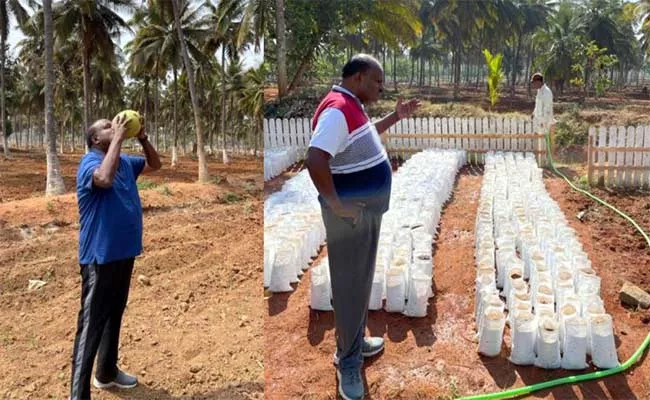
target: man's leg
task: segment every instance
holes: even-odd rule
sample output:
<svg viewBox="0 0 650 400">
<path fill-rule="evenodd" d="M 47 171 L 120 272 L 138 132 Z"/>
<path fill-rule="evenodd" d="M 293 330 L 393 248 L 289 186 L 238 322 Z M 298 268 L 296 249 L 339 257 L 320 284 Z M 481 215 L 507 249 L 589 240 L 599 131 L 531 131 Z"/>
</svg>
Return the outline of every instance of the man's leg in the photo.
<svg viewBox="0 0 650 400">
<path fill-rule="evenodd" d="M 113 294 L 110 299 L 105 299 L 110 302 L 111 309 L 110 315 L 106 322 L 100 343 L 97 361 L 96 377 L 101 382 L 110 382 L 114 380 L 118 373 L 117 361 L 118 355 L 119 338 L 123 313 L 127 303 L 134 261 L 134 257 L 108 264 L 103 268 L 111 269 L 112 277 Z"/>
<path fill-rule="evenodd" d="M 81 266 L 82 285 L 81 306 L 78 316 L 77 329 L 74 344 L 71 375 L 71 400 L 83 400 L 90 399 L 90 384 L 92 368 L 104 327 L 110 313 L 110 304 L 106 301 L 107 297 L 112 295 L 110 284 L 102 272 L 101 266 L 90 264 Z"/>
<path fill-rule="evenodd" d="M 365 328 L 365 324 L 375 265 L 376 254 L 381 216 L 376 216 L 364 210 L 357 225 L 354 227 L 333 213 L 329 207 L 323 207 L 322 211 L 327 233 L 327 241 L 334 308 L 339 365 L 340 369 L 359 368 L 362 364 L 362 357 L 361 352 Z"/>
</svg>

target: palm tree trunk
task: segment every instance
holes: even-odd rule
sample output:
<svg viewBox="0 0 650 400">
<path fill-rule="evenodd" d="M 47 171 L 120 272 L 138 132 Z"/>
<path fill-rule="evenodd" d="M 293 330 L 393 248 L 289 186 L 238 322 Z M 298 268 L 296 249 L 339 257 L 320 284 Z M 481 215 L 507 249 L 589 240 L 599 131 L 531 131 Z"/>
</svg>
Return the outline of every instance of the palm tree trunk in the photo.
<svg viewBox="0 0 650 400">
<path fill-rule="evenodd" d="M 386 73 L 386 66 L 387 68 L 386 59 L 386 46 L 384 42 L 382 45 L 381 51 L 382 55 L 382 65 L 384 74 L 383 78 L 384 82 L 386 81 L 385 77 Z"/>
<path fill-rule="evenodd" d="M 149 78 L 147 76 L 144 81 L 144 97 L 143 101 L 144 105 L 143 106 L 144 110 L 145 130 L 148 134 L 149 130 L 147 126 L 145 126 L 149 123 L 148 119 L 149 115 L 148 110 L 149 106 L 148 97 L 149 82 Z"/>
<path fill-rule="evenodd" d="M 156 76 L 154 80 L 154 108 L 153 131 L 154 129 L 153 135 L 155 141 L 158 130 L 158 126 L 159 104 L 159 92 L 158 69 L 158 62 L 156 62 Z"/>
<path fill-rule="evenodd" d="M 60 124 L 60 137 L 59 150 L 61 154 L 64 154 L 64 142 L 65 136 L 64 138 L 65 132 L 65 127 L 63 119 L 61 119 Z M 46 130 L 47 132 L 47 128 L 46 126 Z"/>
<path fill-rule="evenodd" d="M 425 63 L 424 58 L 421 57 L 420 60 L 419 65 L 420 63 L 419 72 L 419 86 L 420 88 L 424 86 L 425 72 Z"/>
<path fill-rule="evenodd" d="M 455 59 L 453 65 L 454 94 L 454 98 L 458 98 L 459 94 L 460 86 L 460 80 L 461 76 L 460 71 L 461 60 L 462 42 L 458 37 L 460 37 L 460 33 L 457 36 L 457 42 L 455 47 L 454 55 Z"/>
<path fill-rule="evenodd" d="M 276 0 L 276 26 L 277 48 L 278 78 L 278 95 L 281 101 L 287 92 L 287 75 L 286 52 L 286 36 L 285 19 L 284 0 Z"/>
<path fill-rule="evenodd" d="M 41 132 L 40 139 L 40 147 L 41 149 L 46 150 L 45 145 L 45 132 Z M 31 106 L 29 107 L 28 124 L 28 130 L 32 131 L 31 116 Z"/>
<path fill-rule="evenodd" d="M 221 59 L 222 73 L 222 82 L 221 105 L 221 132 L 223 139 L 222 160 L 225 165 L 230 163 L 227 152 L 226 147 L 226 78 L 225 55 L 225 47 L 226 46 L 222 45 L 222 55 Z"/>
<path fill-rule="evenodd" d="M 397 89 L 397 50 L 393 49 L 393 85 L 395 88 L 396 91 Z"/>
<path fill-rule="evenodd" d="M 237 131 L 237 130 L 234 123 L 233 124 L 233 120 L 237 121 L 237 118 L 232 118 L 237 116 L 231 116 L 231 122 L 230 126 L 232 127 L 231 132 L 231 148 L 234 155 L 235 151 L 235 139 Z M 232 92 L 229 96 L 230 100 L 230 104 L 229 109 L 231 114 L 233 114 L 236 112 L 234 108 L 233 102 L 234 96 Z"/>
<path fill-rule="evenodd" d="M 92 44 L 88 38 L 84 37 L 83 42 L 82 60 L 83 66 L 83 80 L 84 102 L 84 131 L 87 131 L 90 125 L 90 116 L 91 112 L 90 109 L 91 105 L 90 100 L 90 83 L 91 79 L 90 72 L 90 57 Z M 82 19 L 82 27 L 81 31 L 83 35 L 87 30 L 84 19 Z"/>
<path fill-rule="evenodd" d="M 518 71 L 517 70 L 518 63 L 521 46 L 521 37 L 520 33 L 517 37 L 517 45 L 515 50 L 514 59 L 512 67 L 511 81 L 510 96 L 514 98 L 515 92 L 515 88 Z"/>
<path fill-rule="evenodd" d="M 13 119 L 13 125 L 12 125 L 15 131 L 19 132 L 21 130 L 16 117 L 17 117 L 15 113 L 13 115 L 12 121 Z M 26 140 L 27 148 L 28 149 L 32 148 L 31 147 L 31 137 L 29 133 L 30 132 L 27 132 L 26 136 L 27 142 Z"/>
<path fill-rule="evenodd" d="M 171 163 L 172 167 L 176 166 L 178 161 L 177 147 L 178 143 L 177 124 L 177 72 L 175 64 L 173 67 L 173 80 L 174 78 L 173 87 L 173 135 L 172 158 Z"/>
<path fill-rule="evenodd" d="M 526 75 L 527 89 L 528 96 L 531 97 L 532 95 L 532 88 L 530 84 L 530 76 L 532 71 L 532 67 L 534 52 L 534 44 L 531 37 L 531 41 L 528 60 Z"/>
<path fill-rule="evenodd" d="M 197 140 L 198 164 L 198 174 L 199 182 L 203 183 L 207 183 L 210 179 L 207 166 L 207 161 L 204 148 L 204 140 L 201 125 L 199 103 L 195 87 L 194 73 L 186 45 L 181 28 L 180 21 L 178 0 L 172 0 L 174 14 L 175 26 L 178 36 L 179 41 L 181 45 L 184 62 L 188 78 L 188 84 L 190 91 L 195 123 Z"/>
<path fill-rule="evenodd" d="M 30 132 L 32 131 L 31 126 L 31 105 L 28 110 L 27 121 L 27 131 Z"/>
<path fill-rule="evenodd" d="M 10 155 L 8 143 L 8 137 L 6 129 L 6 115 L 5 86 L 5 60 L 6 56 L 5 52 L 6 44 L 6 31 L 9 29 L 5 29 L 3 33 L 0 36 L 0 120 L 0 130 L 2 131 L 3 139 L 4 154 L 7 159 Z"/>
</svg>

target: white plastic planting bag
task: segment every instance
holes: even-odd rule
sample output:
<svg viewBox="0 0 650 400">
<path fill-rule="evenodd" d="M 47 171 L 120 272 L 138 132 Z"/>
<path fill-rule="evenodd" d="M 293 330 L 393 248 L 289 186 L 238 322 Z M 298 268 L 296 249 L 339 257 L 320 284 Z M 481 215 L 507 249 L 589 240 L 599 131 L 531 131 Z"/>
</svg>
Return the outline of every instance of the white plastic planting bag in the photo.
<svg viewBox="0 0 650 400">
<path fill-rule="evenodd" d="M 506 298 L 507 308 L 508 310 L 512 309 L 513 302 L 516 295 L 524 295 L 528 293 L 528 286 L 523 279 L 516 279 L 512 280 L 510 292 L 507 294 Z"/>
<path fill-rule="evenodd" d="M 425 232 L 412 231 L 413 247 L 415 251 L 422 250 L 427 250 L 431 253 L 432 244 L 433 240 L 433 236 Z"/>
<path fill-rule="evenodd" d="M 550 272 L 544 264 L 543 266 L 538 264 L 535 273 L 531 276 L 530 283 L 533 303 L 535 302 L 537 293 L 540 285 L 545 285 L 551 289 L 551 296 L 553 293 L 552 289 L 553 285 L 553 280 L 552 276 Z"/>
<path fill-rule="evenodd" d="M 422 273 L 426 275 L 432 276 L 433 272 L 433 261 L 431 255 L 431 248 L 427 251 L 415 251 L 413 254 L 413 260 L 412 269 L 414 273 L 418 272 Z"/>
<path fill-rule="evenodd" d="M 386 271 L 386 297 L 385 310 L 389 312 L 402 312 L 404 309 L 406 294 L 406 284 L 404 274 L 404 269 L 392 267 Z"/>
<path fill-rule="evenodd" d="M 292 256 L 290 249 L 278 249 L 280 250 L 274 253 L 275 257 L 271 256 L 271 260 L 269 261 L 272 266 L 269 288 L 270 291 L 275 293 L 282 292 L 289 292 L 294 290 L 290 284 L 296 277 L 294 264 L 295 260 Z"/>
<path fill-rule="evenodd" d="M 489 282 L 489 279 L 486 279 L 488 282 L 481 286 L 480 287 L 477 280 L 477 288 L 474 315 L 477 322 L 479 321 L 484 301 L 489 297 L 495 297 L 500 299 L 498 295 L 498 291 L 494 285 L 493 281 Z"/>
<path fill-rule="evenodd" d="M 575 370 L 584 369 L 589 366 L 586 362 L 588 335 L 587 334 L 587 321 L 581 317 L 575 317 L 564 320 L 564 346 L 561 364 L 562 369 Z"/>
<path fill-rule="evenodd" d="M 273 264 L 275 260 L 275 249 L 270 249 L 265 246 L 264 251 L 264 260 L 263 283 L 263 287 L 268 288 L 270 285 L 272 272 L 273 268 Z"/>
<path fill-rule="evenodd" d="M 559 308 L 560 330 L 560 335 L 561 349 L 563 352 L 566 350 L 565 335 L 565 321 L 569 319 L 576 318 L 578 315 L 578 311 L 574 305 L 570 304 L 566 304 Z"/>
<path fill-rule="evenodd" d="M 504 305 L 500 298 L 497 294 L 489 294 L 482 298 L 482 303 L 479 309 L 480 311 L 476 320 L 477 332 L 477 337 L 480 338 L 481 332 L 481 328 L 482 330 L 484 325 L 485 311 L 488 309 L 499 310 L 500 313 L 504 314 Z"/>
<path fill-rule="evenodd" d="M 507 298 L 512 288 L 512 280 L 522 280 L 523 276 L 523 269 L 519 267 L 511 267 L 507 273 L 504 285 L 503 296 Z"/>
<path fill-rule="evenodd" d="M 311 284 L 310 305 L 313 310 L 330 311 L 333 309 L 331 303 L 331 283 L 329 275 L 329 270 L 328 259 L 324 258 L 319 265 L 311 269 Z"/>
<path fill-rule="evenodd" d="M 601 278 L 595 275 L 591 275 L 585 274 L 580 277 L 580 273 L 578 277 L 577 291 L 585 293 L 587 292 L 594 293 L 600 296 Z"/>
<path fill-rule="evenodd" d="M 513 297 L 509 311 L 507 323 L 512 327 L 514 324 L 514 315 L 518 312 L 524 311 L 533 312 L 530 293 L 516 293 Z"/>
<path fill-rule="evenodd" d="M 617 356 L 611 315 L 607 314 L 599 314 L 591 317 L 590 325 L 591 335 L 591 355 L 593 364 L 597 367 L 603 369 L 616 368 L 619 364 Z"/>
<path fill-rule="evenodd" d="M 494 357 L 500 354 L 503 337 L 503 332 L 505 325 L 505 317 L 502 310 L 497 308 L 489 307 L 485 311 L 482 319 L 482 323 L 479 338 L 479 344 L 478 351 L 479 353 L 489 357 Z"/>
<path fill-rule="evenodd" d="M 539 247 L 540 246 L 535 246 L 532 250 L 527 260 L 525 260 L 529 278 L 531 278 L 536 275 L 537 271 L 537 266 L 545 263 L 545 259 L 544 255 Z"/>
<path fill-rule="evenodd" d="M 382 269 L 376 268 L 371 289 L 371 291 L 368 309 L 371 310 L 378 310 L 382 308 L 382 306 L 385 288 L 385 272 L 383 268 Z"/>
<path fill-rule="evenodd" d="M 509 359 L 513 364 L 520 365 L 532 365 L 535 361 L 535 345 L 537 330 L 537 323 L 535 316 L 529 311 L 525 311 L 514 310 L 512 320 L 512 338 L 511 353 Z"/>
<path fill-rule="evenodd" d="M 432 277 L 419 273 L 415 273 L 410 278 L 410 282 L 404 314 L 411 317 L 425 317 L 427 313 L 427 308 L 430 288 L 432 283 Z"/>
<path fill-rule="evenodd" d="M 588 314 L 587 310 L 590 305 L 596 304 L 596 306 L 600 306 L 599 309 L 602 308 L 603 311 L 597 313 L 604 313 L 603 301 L 599 296 L 595 294 L 591 294 L 587 293 L 588 294 L 579 294 L 578 297 L 580 302 L 581 308 L 581 316 L 587 318 Z"/>
<path fill-rule="evenodd" d="M 561 366 L 559 331 L 559 324 L 554 320 L 547 317 L 544 317 L 539 320 L 537 339 L 536 337 L 536 346 L 537 356 L 534 365 L 541 368 L 548 369 L 555 369 Z"/>
<path fill-rule="evenodd" d="M 506 271 L 506 267 L 509 259 L 516 256 L 515 250 L 512 248 L 508 248 L 502 249 L 500 248 L 496 250 L 497 281 L 497 286 L 500 290 L 504 287 Z"/>
<path fill-rule="evenodd" d="M 284 242 L 282 247 L 287 247 L 291 246 L 293 248 L 295 260 L 294 264 L 295 268 L 295 277 L 292 283 L 296 283 L 299 282 L 298 277 L 301 277 L 304 273 L 303 266 L 306 266 L 310 259 L 310 252 L 312 251 L 304 246 L 304 237 L 294 237 Z"/>
<path fill-rule="evenodd" d="M 601 302 L 593 302 L 585 306 L 583 304 L 583 316 L 587 321 L 587 331 L 588 335 L 587 352 L 588 355 L 591 355 L 591 321 L 592 317 L 599 315 L 606 314 L 604 306 L 601 299 Z"/>
</svg>

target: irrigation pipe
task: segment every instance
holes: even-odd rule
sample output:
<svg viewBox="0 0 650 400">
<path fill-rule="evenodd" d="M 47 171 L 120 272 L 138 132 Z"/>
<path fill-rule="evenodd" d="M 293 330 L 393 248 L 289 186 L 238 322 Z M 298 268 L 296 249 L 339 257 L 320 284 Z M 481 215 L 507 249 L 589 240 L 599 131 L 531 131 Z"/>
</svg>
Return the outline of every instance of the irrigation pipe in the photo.
<svg viewBox="0 0 650 400">
<path fill-rule="evenodd" d="M 627 361 L 615 368 L 578 375 L 561 378 L 510 390 L 485 394 L 470 396 L 461 398 L 461 400 L 489 400 L 506 399 L 526 395 L 541 390 L 565 384 L 574 384 L 580 382 L 598 379 L 617 374 L 625 371 L 638 361 L 650 344 L 650 332 L 639 347 Z M 561 177 L 575 190 L 610 209 L 632 224 L 642 235 L 650 248 L 650 239 L 644 230 L 629 216 L 612 205 L 601 199 L 591 193 L 576 186 L 563 174 L 555 167 L 551 153 L 550 138 L 548 134 L 546 136 L 546 145 L 549 165 L 554 173 Z"/>
</svg>

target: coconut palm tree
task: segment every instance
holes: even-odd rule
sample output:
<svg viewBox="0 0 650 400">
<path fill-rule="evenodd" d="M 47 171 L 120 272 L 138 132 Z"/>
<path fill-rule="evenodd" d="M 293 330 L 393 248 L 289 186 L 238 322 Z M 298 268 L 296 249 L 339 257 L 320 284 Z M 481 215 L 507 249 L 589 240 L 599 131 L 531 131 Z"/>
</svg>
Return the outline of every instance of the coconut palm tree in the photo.
<svg viewBox="0 0 650 400">
<path fill-rule="evenodd" d="M 209 5 L 208 8 L 210 12 L 208 18 L 212 31 L 212 37 L 207 41 L 205 52 L 212 55 L 217 48 L 221 47 L 222 88 L 222 92 L 226 93 L 226 54 L 231 62 L 248 44 L 246 41 L 241 42 L 239 39 L 242 35 L 241 30 L 245 28 L 241 22 L 243 18 L 245 3 L 243 0 L 222 0 L 217 6 Z M 225 111 L 226 107 L 226 98 L 222 96 L 221 103 L 221 132 L 223 139 L 222 161 L 225 165 L 230 162 L 226 149 L 226 115 Z"/>
<path fill-rule="evenodd" d="M 181 20 L 181 8 L 179 4 L 179 0 L 172 0 L 175 27 L 181 47 L 181 51 L 187 75 L 190 94 L 191 98 L 194 117 L 197 141 L 197 150 L 199 169 L 199 182 L 203 183 L 207 183 L 210 179 L 207 167 L 207 161 L 204 146 L 204 139 L 201 125 L 201 121 L 199 105 L 199 100 L 197 96 L 194 78 L 194 70 L 190 58 L 186 41 L 183 34 Z"/>
<path fill-rule="evenodd" d="M 175 27 L 173 11 L 169 3 L 164 1 L 156 2 L 152 1 L 145 16 L 140 20 L 140 27 L 133 40 L 127 46 L 130 51 L 130 65 L 134 66 L 138 63 L 142 64 L 157 76 L 166 76 L 168 69 L 172 70 L 174 94 L 173 135 L 174 144 L 172 148 L 172 166 L 176 166 L 177 160 L 178 131 L 177 126 L 177 78 L 179 69 L 182 68 L 182 50 Z M 205 58 L 199 48 L 210 32 L 205 28 L 206 23 L 200 16 L 202 7 L 190 8 L 190 1 L 179 0 L 181 31 L 192 59 L 201 61 Z"/>
<path fill-rule="evenodd" d="M 8 138 L 9 135 L 6 129 L 6 103 L 5 80 L 6 39 L 9 33 L 10 26 L 9 22 L 10 16 L 14 17 L 20 26 L 23 26 L 29 18 L 27 11 L 18 0 L 4 0 L 0 2 L 0 130 L 3 136 L 3 145 L 5 157 L 9 157 Z M 33 0 L 29 5 L 34 5 Z"/>
<path fill-rule="evenodd" d="M 278 95 L 281 100 L 287 93 L 288 86 L 287 63 L 286 57 L 287 55 L 286 40 L 285 11 L 284 0 L 275 0 L 276 20 L 277 53 L 278 91 Z"/>
<path fill-rule="evenodd" d="M 116 10 L 132 11 L 134 7 L 133 0 L 65 0 L 53 6 L 54 18 L 54 24 L 57 37 L 66 38 L 73 36 L 81 37 L 82 51 L 84 106 L 84 129 L 88 129 L 91 117 L 91 61 L 97 54 L 109 60 L 115 55 L 115 45 L 114 41 L 122 31 L 130 31 L 130 27 L 119 15 Z"/>
<path fill-rule="evenodd" d="M 258 69 L 249 69 L 244 75 L 245 87 L 242 92 L 242 96 L 239 101 L 240 108 L 245 115 L 252 119 L 253 123 L 253 129 L 255 149 L 255 155 L 257 156 L 262 133 L 264 98 L 263 86 L 266 74 L 266 65 L 262 64 Z"/>
</svg>

